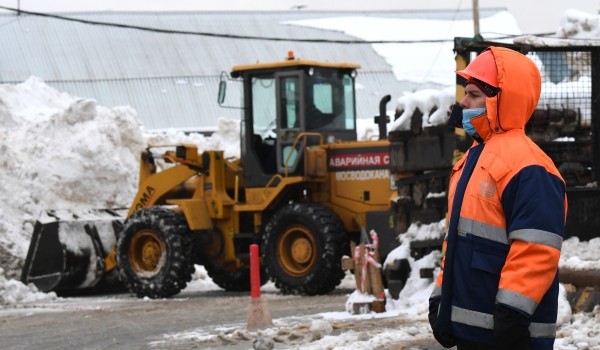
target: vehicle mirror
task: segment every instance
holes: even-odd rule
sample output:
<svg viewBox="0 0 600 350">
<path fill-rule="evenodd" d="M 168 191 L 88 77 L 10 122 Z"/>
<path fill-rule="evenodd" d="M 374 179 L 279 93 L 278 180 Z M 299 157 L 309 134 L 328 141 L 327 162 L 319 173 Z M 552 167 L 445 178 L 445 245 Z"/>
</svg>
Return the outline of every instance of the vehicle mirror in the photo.
<svg viewBox="0 0 600 350">
<path fill-rule="evenodd" d="M 224 103 L 226 92 L 226 82 L 225 80 L 221 80 L 219 83 L 218 97 L 218 101 L 219 105 L 222 105 Z"/>
</svg>

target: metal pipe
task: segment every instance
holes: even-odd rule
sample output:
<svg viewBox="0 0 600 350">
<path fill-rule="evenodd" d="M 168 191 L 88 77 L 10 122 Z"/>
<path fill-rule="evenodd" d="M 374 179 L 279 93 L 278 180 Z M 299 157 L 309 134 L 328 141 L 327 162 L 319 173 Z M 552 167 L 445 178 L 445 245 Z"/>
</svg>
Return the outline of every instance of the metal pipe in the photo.
<svg viewBox="0 0 600 350">
<path fill-rule="evenodd" d="M 577 270 L 570 268 L 560 268 L 559 275 L 559 281 L 562 283 L 571 284 L 577 286 L 600 286 L 600 269 L 588 270 Z"/>
<path fill-rule="evenodd" d="M 474 36 L 478 36 L 480 34 L 479 17 L 479 9 L 478 0 L 473 0 L 473 12 L 474 32 Z"/>
</svg>

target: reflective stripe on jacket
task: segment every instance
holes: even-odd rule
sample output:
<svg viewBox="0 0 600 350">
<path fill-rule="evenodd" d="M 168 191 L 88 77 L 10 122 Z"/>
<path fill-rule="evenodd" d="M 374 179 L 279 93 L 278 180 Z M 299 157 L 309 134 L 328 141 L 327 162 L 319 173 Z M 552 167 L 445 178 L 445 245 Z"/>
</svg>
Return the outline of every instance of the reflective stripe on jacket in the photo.
<svg viewBox="0 0 600 350">
<path fill-rule="evenodd" d="M 563 236 L 567 206 L 564 181 L 549 157 L 525 135 L 524 127 L 539 98 L 540 82 L 526 70 L 537 68 L 519 63 L 518 69 L 514 69 L 514 52 L 499 48 L 492 48 L 498 68 L 498 77 L 501 93 L 486 100 L 487 115 L 473 123 L 485 142 L 473 146 L 453 168 L 449 190 L 449 225 L 444 248 L 446 255 L 432 297 L 441 295 L 440 316 L 449 318 L 445 331 L 451 332 L 455 337 L 482 343 L 493 344 L 493 315 L 496 303 L 502 303 L 530 318 L 530 344 L 533 349 L 552 349 L 555 335 L 558 294 L 558 264 Z M 514 70 L 521 70 L 520 74 L 514 74 Z"/>
</svg>

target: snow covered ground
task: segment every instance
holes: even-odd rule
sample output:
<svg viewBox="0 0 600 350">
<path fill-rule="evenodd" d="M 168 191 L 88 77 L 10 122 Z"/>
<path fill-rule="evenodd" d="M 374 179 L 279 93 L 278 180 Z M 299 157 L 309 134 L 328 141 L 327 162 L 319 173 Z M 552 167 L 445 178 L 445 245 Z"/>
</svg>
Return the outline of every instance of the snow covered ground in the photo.
<svg viewBox="0 0 600 350">
<path fill-rule="evenodd" d="M 45 209 L 72 209 L 128 206 L 136 190 L 139 152 L 148 144 L 171 144 L 185 142 L 197 144 L 199 149 L 216 148 L 225 150 L 225 156 L 239 156 L 239 121 L 220 119 L 217 133 L 211 136 L 189 135 L 173 130 L 158 134 L 145 130 L 132 107 L 107 108 L 99 105 L 91 97 L 76 97 L 54 90 L 35 77 L 14 85 L 0 85 L 0 211 L 0 308 L 42 300 L 51 301 L 58 298 L 54 293 L 42 293 L 17 281 L 25 257 L 34 223 L 40 212 Z M 363 337 L 352 334 L 332 335 L 328 324 L 331 320 L 342 319 L 403 316 L 426 320 L 427 300 L 432 288 L 431 282 L 412 275 L 398 300 L 388 300 L 385 313 L 354 316 L 347 312 L 323 314 L 305 318 L 319 335 L 311 338 L 301 347 L 315 349 L 369 349 L 383 347 L 390 340 L 410 339 L 416 335 L 429 336 L 429 328 L 383 329 Z M 560 301 L 559 330 L 555 349 L 600 349 L 600 307 L 593 312 L 572 314 L 563 289 Z M 574 268 L 600 268 L 600 237 L 589 242 L 580 242 L 576 239 L 568 239 L 563 246 L 560 266 Z M 406 28 L 377 31 L 376 22 L 367 20 L 348 22 L 330 20 L 303 24 L 341 30 L 369 39 L 405 39 L 391 33 L 406 33 Z M 399 78 L 418 73 L 414 79 L 436 79 L 453 84 L 453 57 L 444 58 L 443 70 L 450 72 L 449 79 L 423 68 L 406 67 L 398 50 L 390 50 L 391 44 L 380 51 L 397 70 Z M 598 38 L 598 17 L 569 10 L 558 32 L 569 38 Z M 397 102 L 406 106 L 431 106 L 449 100 L 447 91 L 408 94 Z M 217 288 L 200 268 L 187 290 L 212 290 Z M 413 224 L 405 236 L 441 233 L 442 225 L 438 223 L 419 227 Z M 431 22 L 421 28 L 453 35 L 470 36 L 468 29 L 462 29 L 460 33 L 447 31 L 451 23 Z M 482 23 L 485 30 L 506 32 L 507 14 Z M 359 122 L 360 138 L 366 138 L 377 133 L 377 128 L 369 120 Z M 430 266 L 439 259 L 439 253 L 433 253 L 418 261 L 410 260 L 415 272 L 419 266 Z M 183 331 L 170 337 L 193 337 L 195 333 Z M 402 245 L 394 254 L 407 256 L 407 245 Z M 436 60 L 423 63 L 427 67 L 436 66 Z M 451 48 L 443 48 L 443 55 L 451 55 Z M 355 294 L 349 296 L 349 301 L 361 296 Z M 278 332 L 276 327 L 264 335 Z M 433 50 L 427 57 L 436 57 Z M 421 50 L 419 45 L 413 52 Z M 268 284 L 263 288 L 274 288 Z"/>
</svg>

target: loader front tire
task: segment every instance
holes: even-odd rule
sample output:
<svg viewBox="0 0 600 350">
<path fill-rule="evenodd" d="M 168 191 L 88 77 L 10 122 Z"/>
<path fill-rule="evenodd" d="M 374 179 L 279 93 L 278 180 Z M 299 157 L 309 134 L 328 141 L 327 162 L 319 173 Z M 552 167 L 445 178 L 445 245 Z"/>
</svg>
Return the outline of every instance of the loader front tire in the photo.
<svg viewBox="0 0 600 350">
<path fill-rule="evenodd" d="M 160 298 L 170 297 L 180 292 L 190 280 L 194 271 L 193 258 L 194 250 L 193 237 L 190 233 L 184 215 L 165 208 L 155 207 L 146 209 L 140 209 L 127 219 L 117 243 L 117 264 L 121 280 L 128 289 L 139 297 Z"/>
<path fill-rule="evenodd" d="M 341 265 L 341 260 L 348 245 L 348 238 L 342 223 L 335 213 L 320 204 L 310 203 L 293 203 L 284 207 L 273 216 L 265 228 L 265 234 L 261 250 L 262 258 L 269 277 L 274 281 L 275 285 L 283 294 L 317 295 L 330 293 L 340 283 L 344 275 Z"/>
</svg>

